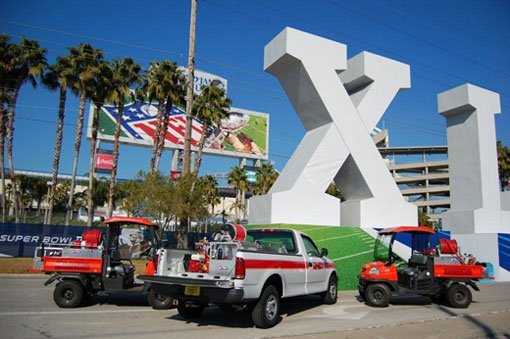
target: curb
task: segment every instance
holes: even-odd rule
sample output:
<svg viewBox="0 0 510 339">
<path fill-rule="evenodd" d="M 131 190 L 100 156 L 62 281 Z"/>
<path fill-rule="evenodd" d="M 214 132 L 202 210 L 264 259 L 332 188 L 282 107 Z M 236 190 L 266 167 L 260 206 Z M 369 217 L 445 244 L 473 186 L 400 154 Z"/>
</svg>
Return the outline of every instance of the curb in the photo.
<svg viewBox="0 0 510 339">
<path fill-rule="evenodd" d="M 46 275 L 43 273 L 35 273 L 37 274 L 31 273 L 1 273 L 0 276 L 0 278 L 44 278 Z"/>
</svg>

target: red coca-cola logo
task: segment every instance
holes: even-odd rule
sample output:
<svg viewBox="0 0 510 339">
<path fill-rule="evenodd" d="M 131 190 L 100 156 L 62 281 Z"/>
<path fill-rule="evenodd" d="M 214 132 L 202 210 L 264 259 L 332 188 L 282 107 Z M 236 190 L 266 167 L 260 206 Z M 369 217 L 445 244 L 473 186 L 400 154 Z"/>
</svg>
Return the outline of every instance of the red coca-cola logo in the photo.
<svg viewBox="0 0 510 339">
<path fill-rule="evenodd" d="M 113 167 L 113 156 L 110 154 L 97 154 L 96 158 L 95 167 L 101 169 L 106 169 L 111 170 Z"/>
</svg>

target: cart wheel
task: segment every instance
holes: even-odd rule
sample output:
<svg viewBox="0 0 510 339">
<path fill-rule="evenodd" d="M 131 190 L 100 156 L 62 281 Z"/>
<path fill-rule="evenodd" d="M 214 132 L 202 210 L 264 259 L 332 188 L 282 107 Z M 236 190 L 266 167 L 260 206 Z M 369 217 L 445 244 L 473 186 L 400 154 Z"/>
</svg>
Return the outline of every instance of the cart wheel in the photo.
<svg viewBox="0 0 510 339">
<path fill-rule="evenodd" d="M 327 292 L 325 292 L 321 295 L 323 303 L 326 304 L 335 304 L 337 300 L 337 279 L 335 275 L 331 275 L 329 279 Z"/>
<path fill-rule="evenodd" d="M 466 285 L 460 284 L 454 284 L 448 288 L 446 295 L 447 300 L 450 305 L 455 308 L 467 308 L 470 304 L 472 300 L 472 293 Z"/>
<path fill-rule="evenodd" d="M 368 305 L 375 307 L 385 307 L 389 304 L 390 296 L 391 298 L 391 293 L 388 287 L 384 284 L 370 284 L 367 288 L 365 294 L 365 299 Z"/>
<path fill-rule="evenodd" d="M 73 280 L 64 280 L 56 285 L 53 295 L 54 301 L 59 307 L 64 308 L 72 308 L 76 307 L 80 304 L 83 299 L 83 293 L 84 295 L 83 286 L 80 282 Z"/>
<path fill-rule="evenodd" d="M 170 309 L 173 305 L 173 299 L 170 297 L 164 296 L 155 292 L 153 289 L 150 289 L 147 296 L 148 303 L 152 306 L 153 309 L 159 310 Z"/>
<path fill-rule="evenodd" d="M 259 328 L 268 328 L 272 327 L 277 324 L 280 319 L 280 303 L 279 294 L 277 290 L 274 286 L 270 285 L 264 289 L 260 298 L 256 304 L 252 312 L 252 319 L 255 326 Z"/>
<path fill-rule="evenodd" d="M 199 317 L 202 313 L 205 307 L 204 305 L 199 305 L 195 304 L 191 305 L 186 305 L 186 301 L 180 299 L 177 307 L 179 315 L 184 318 L 195 318 Z"/>
</svg>

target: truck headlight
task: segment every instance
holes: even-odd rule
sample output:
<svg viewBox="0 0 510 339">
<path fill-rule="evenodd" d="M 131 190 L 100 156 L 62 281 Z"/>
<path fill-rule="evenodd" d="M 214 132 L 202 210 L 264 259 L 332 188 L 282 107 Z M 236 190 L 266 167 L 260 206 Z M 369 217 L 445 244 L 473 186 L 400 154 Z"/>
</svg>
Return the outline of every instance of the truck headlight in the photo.
<svg viewBox="0 0 510 339">
<path fill-rule="evenodd" d="M 374 267 L 375 268 L 371 268 L 369 271 L 369 274 L 378 275 L 379 273 L 379 269 Z"/>
</svg>

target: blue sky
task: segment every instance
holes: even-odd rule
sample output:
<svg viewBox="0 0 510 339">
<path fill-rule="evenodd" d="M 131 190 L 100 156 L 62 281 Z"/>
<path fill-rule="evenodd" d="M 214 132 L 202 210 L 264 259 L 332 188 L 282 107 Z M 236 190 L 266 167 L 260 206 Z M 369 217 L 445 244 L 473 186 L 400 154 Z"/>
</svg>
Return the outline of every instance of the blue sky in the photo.
<svg viewBox="0 0 510 339">
<path fill-rule="evenodd" d="M 263 50 L 265 45 L 287 25 L 346 44 L 349 58 L 366 50 L 410 65 L 412 87 L 397 95 L 378 126 L 389 129 L 391 146 L 446 145 L 445 121 L 437 112 L 437 94 L 468 82 L 500 93 L 502 114 L 496 116 L 497 139 L 510 146 L 510 2 L 505 0 L 452 0 L 448 1 L 386 0 L 333 1 L 280 0 L 198 0 L 196 51 L 196 68 L 227 78 L 233 106 L 270 114 L 270 160 L 274 160 L 277 168 L 281 170 L 304 134 L 304 129 L 277 80 L 263 71 Z M 104 50 L 107 59 L 131 57 L 145 67 L 153 60 L 169 59 L 186 67 L 187 61 L 190 2 L 186 0 L 168 1 L 137 1 L 125 0 L 95 1 L 60 1 L 21 0 L 0 2 L 0 32 L 10 35 L 17 42 L 22 35 L 38 40 L 48 51 L 48 60 L 52 63 L 57 56 L 67 54 L 66 46 L 75 46 L 82 41 Z M 41 87 L 34 90 L 25 85 L 19 99 L 15 127 L 14 168 L 50 172 L 52 166 L 58 95 Z M 151 149 L 121 145 L 119 178 L 131 178 L 140 170 L 147 171 Z M 67 105 L 63 152 L 60 173 L 71 173 L 75 127 L 78 103 L 71 95 Z M 227 172 L 238 163 L 234 159 L 206 157 L 200 173 Z M 88 173 L 89 141 L 83 140 L 78 173 Z M 168 173 L 170 166 L 170 152 L 165 152 L 160 169 Z"/>
</svg>

